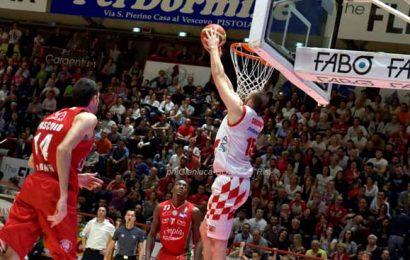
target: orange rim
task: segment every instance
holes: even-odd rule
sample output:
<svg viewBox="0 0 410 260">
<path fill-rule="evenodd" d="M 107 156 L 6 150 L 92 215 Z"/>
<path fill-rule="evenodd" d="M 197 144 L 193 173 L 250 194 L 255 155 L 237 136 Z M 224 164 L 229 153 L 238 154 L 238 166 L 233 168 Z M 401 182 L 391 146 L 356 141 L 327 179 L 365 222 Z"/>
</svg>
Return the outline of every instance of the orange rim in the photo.
<svg viewBox="0 0 410 260">
<path fill-rule="evenodd" d="M 261 62 L 264 65 L 268 65 L 270 64 L 266 61 L 255 52 L 247 43 L 232 43 L 230 49 L 231 47 L 231 51 L 235 53 L 236 55 Z M 247 52 L 241 51 L 243 50 L 244 50 Z M 241 50 L 239 48 L 243 49 Z"/>
</svg>

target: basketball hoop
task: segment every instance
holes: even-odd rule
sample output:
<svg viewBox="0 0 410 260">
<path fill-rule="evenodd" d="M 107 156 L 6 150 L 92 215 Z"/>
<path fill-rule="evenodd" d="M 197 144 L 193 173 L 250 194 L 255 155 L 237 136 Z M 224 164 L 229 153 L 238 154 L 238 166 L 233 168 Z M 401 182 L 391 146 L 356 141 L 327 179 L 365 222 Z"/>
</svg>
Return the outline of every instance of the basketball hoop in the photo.
<svg viewBox="0 0 410 260">
<path fill-rule="evenodd" d="M 237 80 L 237 90 L 236 92 L 242 100 L 245 100 L 248 95 L 252 92 L 261 90 L 266 84 L 270 78 L 274 70 L 274 68 L 265 60 L 256 54 L 250 46 L 246 43 L 233 43 L 230 48 L 231 57 L 236 72 Z"/>
</svg>

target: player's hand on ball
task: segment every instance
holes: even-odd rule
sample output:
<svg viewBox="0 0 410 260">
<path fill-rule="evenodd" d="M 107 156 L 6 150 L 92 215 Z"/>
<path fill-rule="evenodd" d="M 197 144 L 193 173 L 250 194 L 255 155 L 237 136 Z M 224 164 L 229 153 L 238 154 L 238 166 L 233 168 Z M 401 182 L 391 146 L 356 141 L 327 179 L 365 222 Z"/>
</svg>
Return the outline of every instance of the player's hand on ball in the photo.
<svg viewBox="0 0 410 260">
<path fill-rule="evenodd" d="M 103 182 L 102 180 L 96 177 L 96 175 L 99 173 L 84 173 L 78 175 L 79 187 L 81 188 L 85 188 L 89 190 L 93 190 L 97 188 L 102 186 Z"/>
<path fill-rule="evenodd" d="M 62 222 L 62 220 L 66 217 L 67 213 L 67 198 L 60 198 L 57 203 L 56 208 L 54 215 L 51 215 L 47 217 L 47 220 L 51 222 L 51 228 L 55 227 L 56 226 Z"/>
<path fill-rule="evenodd" d="M 219 49 L 220 41 L 220 39 L 216 31 L 217 30 L 211 29 L 205 32 L 207 37 L 205 41 L 206 41 L 207 45 L 207 46 L 210 50 L 215 49 L 213 48 Z"/>
</svg>

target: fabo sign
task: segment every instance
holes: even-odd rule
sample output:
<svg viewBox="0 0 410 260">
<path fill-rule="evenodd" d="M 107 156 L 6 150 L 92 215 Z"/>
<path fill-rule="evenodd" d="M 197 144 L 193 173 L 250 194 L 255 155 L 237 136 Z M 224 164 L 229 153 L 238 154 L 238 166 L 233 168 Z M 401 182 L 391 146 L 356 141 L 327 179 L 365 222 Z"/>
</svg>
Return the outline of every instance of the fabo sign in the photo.
<svg viewBox="0 0 410 260">
<path fill-rule="evenodd" d="M 383 53 L 362 52 L 342 50 L 315 48 L 298 48 L 296 52 L 295 69 L 296 74 L 303 79 L 323 83 L 331 83 L 369 87 L 374 87 L 400 89 L 410 89 L 410 55 L 402 55 Z"/>
</svg>

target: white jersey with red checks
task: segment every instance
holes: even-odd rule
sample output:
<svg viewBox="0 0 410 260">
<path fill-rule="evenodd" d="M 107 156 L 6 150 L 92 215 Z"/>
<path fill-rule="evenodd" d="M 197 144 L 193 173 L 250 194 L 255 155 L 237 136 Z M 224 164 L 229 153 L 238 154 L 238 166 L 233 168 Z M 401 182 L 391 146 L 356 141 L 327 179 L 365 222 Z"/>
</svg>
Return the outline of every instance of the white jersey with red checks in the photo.
<svg viewBox="0 0 410 260">
<path fill-rule="evenodd" d="M 215 158 L 213 168 L 216 173 L 221 172 L 225 172 L 230 175 L 239 177 L 250 178 L 253 172 L 253 168 L 250 162 L 250 157 L 254 154 L 255 150 L 256 139 L 264 127 L 263 119 L 251 108 L 245 105 L 243 107 L 243 112 L 242 116 L 238 122 L 234 124 L 229 124 L 227 115 L 223 120 L 217 133 L 215 144 Z"/>
</svg>

